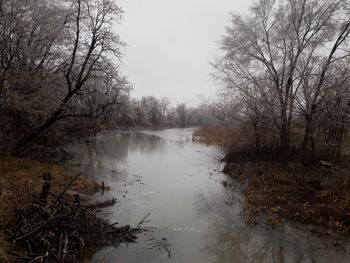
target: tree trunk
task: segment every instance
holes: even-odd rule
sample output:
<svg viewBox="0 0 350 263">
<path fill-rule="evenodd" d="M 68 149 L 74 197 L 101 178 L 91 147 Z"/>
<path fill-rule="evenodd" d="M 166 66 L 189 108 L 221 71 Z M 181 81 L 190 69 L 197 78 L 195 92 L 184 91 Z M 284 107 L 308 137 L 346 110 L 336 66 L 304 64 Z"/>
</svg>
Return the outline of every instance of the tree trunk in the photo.
<svg viewBox="0 0 350 263">
<path fill-rule="evenodd" d="M 312 131 L 312 121 L 313 119 L 311 115 L 307 114 L 305 117 L 305 127 L 303 139 L 302 146 L 302 150 L 303 152 L 307 151 L 309 144 L 310 138 Z"/>
<path fill-rule="evenodd" d="M 66 105 L 66 101 L 65 103 L 62 103 L 61 107 L 60 107 L 51 115 L 49 119 L 45 121 L 42 125 L 33 131 L 27 136 L 18 142 L 15 148 L 15 154 L 17 155 L 24 151 L 23 150 L 39 136 L 45 131 L 51 127 L 51 126 L 57 122 L 60 116 L 64 110 L 64 106 Z"/>
<path fill-rule="evenodd" d="M 287 121 L 286 114 L 284 116 L 282 114 L 282 122 L 280 132 L 280 151 L 283 152 L 288 152 L 290 147 L 290 136 L 289 129 Z M 284 112 L 286 113 L 286 111 Z"/>
<path fill-rule="evenodd" d="M 4 71 L 1 75 L 0 82 L 0 110 L 2 110 L 2 106 L 5 102 L 4 96 L 5 86 L 5 78 L 6 74 Z"/>
<path fill-rule="evenodd" d="M 317 108 L 316 104 L 313 104 L 310 112 L 305 114 L 305 127 L 303 140 L 302 145 L 302 150 L 303 152 L 307 151 L 309 144 L 311 138 L 312 148 L 312 153 L 313 155 L 315 151 L 314 142 L 314 137 L 313 139 L 314 131 L 314 118 Z"/>
<path fill-rule="evenodd" d="M 281 104 L 281 119 L 280 138 L 280 151 L 283 152 L 288 152 L 290 147 L 290 134 L 289 130 L 290 126 L 288 124 L 288 116 L 287 111 L 288 103 L 288 99 L 287 97 L 283 103 L 283 101 L 282 99 L 280 106 Z"/>
<path fill-rule="evenodd" d="M 259 155 L 260 154 L 261 146 L 260 134 L 259 133 L 258 126 L 255 122 L 255 124 L 253 124 L 254 131 L 255 145 L 255 149 L 256 155 Z"/>
<path fill-rule="evenodd" d="M 309 144 L 310 134 L 310 128 L 308 127 L 308 123 L 307 126 L 306 125 L 303 138 L 302 147 L 302 152 L 305 152 L 306 151 Z"/>
<path fill-rule="evenodd" d="M 289 138 L 287 137 L 289 137 L 287 133 L 287 129 L 284 127 L 282 127 L 280 134 L 280 148 L 281 152 L 288 152 L 288 151 L 290 147 Z"/>
</svg>

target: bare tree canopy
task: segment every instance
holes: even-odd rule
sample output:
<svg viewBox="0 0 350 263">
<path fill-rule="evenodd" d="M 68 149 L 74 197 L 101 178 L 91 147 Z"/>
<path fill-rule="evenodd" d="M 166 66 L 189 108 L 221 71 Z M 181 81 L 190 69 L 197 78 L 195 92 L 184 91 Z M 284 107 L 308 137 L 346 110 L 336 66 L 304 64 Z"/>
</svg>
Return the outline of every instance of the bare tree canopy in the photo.
<svg viewBox="0 0 350 263">
<path fill-rule="evenodd" d="M 12 138 L 8 138 L 6 148 L 20 152 L 35 141 L 47 135 L 64 136 L 64 131 L 73 126 L 83 126 L 93 131 L 101 127 L 113 109 L 120 104 L 120 98 L 128 94 L 130 86 L 119 70 L 124 44 L 116 33 L 114 26 L 121 21 L 123 11 L 111 0 L 68 0 L 57 2 L 46 0 L 35 1 L 31 0 L 8 0 L 1 1 L 0 16 L 0 113 L 3 120 L 13 121 L 1 129 L 3 138 L 10 135 L 13 130 L 21 130 Z M 18 118 L 11 118 L 14 114 Z"/>
<path fill-rule="evenodd" d="M 349 0 L 328 1 L 324 0 L 313 1 L 309 0 L 298 1 L 294 0 L 258 0 L 251 6 L 249 14 L 245 15 L 233 14 L 231 23 L 227 28 L 221 44 L 222 56 L 213 64 L 215 69 L 213 76 L 221 85 L 224 96 L 234 97 L 236 102 L 240 104 L 241 117 L 246 118 L 256 130 L 261 129 L 269 129 L 277 138 L 281 150 L 288 150 L 298 128 L 304 128 L 302 148 L 307 149 L 311 144 L 313 151 L 315 147 L 314 137 L 316 130 L 321 128 L 321 125 L 331 125 L 325 118 L 325 112 L 329 111 L 331 104 L 336 102 L 338 96 L 342 94 L 341 101 L 347 104 L 349 100 L 347 87 L 349 72 L 348 68 L 349 54 L 348 40 L 350 31 Z"/>
</svg>

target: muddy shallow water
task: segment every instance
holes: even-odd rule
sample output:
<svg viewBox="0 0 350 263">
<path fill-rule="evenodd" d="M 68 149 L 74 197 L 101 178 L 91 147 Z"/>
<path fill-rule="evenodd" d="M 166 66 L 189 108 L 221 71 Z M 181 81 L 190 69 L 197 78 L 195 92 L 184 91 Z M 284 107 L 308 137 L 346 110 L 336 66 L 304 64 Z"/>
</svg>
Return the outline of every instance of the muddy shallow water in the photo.
<svg viewBox="0 0 350 263">
<path fill-rule="evenodd" d="M 179 262 L 183 263 L 222 262 L 342 262 L 349 262 L 349 255 L 329 249 L 315 238 L 287 229 L 281 230 L 247 226 L 243 220 L 241 188 L 238 184 L 234 186 L 234 192 L 225 188 L 221 182 L 228 179 L 219 171 L 223 168 L 219 160 L 224 155 L 218 147 L 192 142 L 192 129 L 171 129 L 158 131 L 132 132 L 113 131 L 102 133 L 95 138 L 90 138 L 67 147 L 75 155 L 72 166 L 99 182 L 103 181 L 111 190 L 103 195 L 97 194 L 94 198 L 103 200 L 114 197 L 118 199 L 118 203 L 113 207 L 105 208 L 100 212 L 100 216 L 118 222 L 122 225 L 129 224 L 134 227 L 149 213 L 144 226 L 151 227 L 149 232 L 140 236 L 138 243 L 118 246 L 118 248 L 109 247 L 102 249 L 92 257 L 91 262 L 129 263 L 134 262 Z"/>
</svg>

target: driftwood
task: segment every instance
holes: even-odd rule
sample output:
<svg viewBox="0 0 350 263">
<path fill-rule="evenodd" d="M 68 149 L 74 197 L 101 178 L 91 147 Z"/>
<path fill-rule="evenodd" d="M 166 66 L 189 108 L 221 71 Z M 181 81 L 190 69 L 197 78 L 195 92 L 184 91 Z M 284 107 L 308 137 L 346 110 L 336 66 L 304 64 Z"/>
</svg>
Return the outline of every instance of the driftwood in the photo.
<svg viewBox="0 0 350 263">
<path fill-rule="evenodd" d="M 138 224 L 138 226 L 142 226 L 141 225 L 149 222 L 150 221 L 146 219 L 152 214 L 150 213 L 148 213 Z"/>
<path fill-rule="evenodd" d="M 65 198 L 65 193 L 70 186 L 65 187 L 61 193 L 56 196 L 50 193 L 51 182 L 52 180 L 51 175 L 46 173 L 43 176 L 44 181 L 39 199 L 39 203 L 28 204 L 26 208 L 16 211 L 15 219 L 6 227 L 7 231 L 7 240 L 12 242 L 23 249 L 24 253 L 20 254 L 16 252 L 13 253 L 14 261 L 37 262 L 76 262 L 83 257 L 85 251 L 95 250 L 104 246 L 117 246 L 122 242 L 135 242 L 137 238 L 136 234 L 146 230 L 140 228 L 132 228 L 129 226 L 117 227 L 118 222 L 113 224 L 105 220 L 97 217 L 93 209 L 81 206 L 79 195 L 74 196 L 73 202 Z M 48 202 L 48 198 L 49 194 L 57 199 L 52 202 Z M 69 186 L 73 183 L 69 181 Z"/>
</svg>

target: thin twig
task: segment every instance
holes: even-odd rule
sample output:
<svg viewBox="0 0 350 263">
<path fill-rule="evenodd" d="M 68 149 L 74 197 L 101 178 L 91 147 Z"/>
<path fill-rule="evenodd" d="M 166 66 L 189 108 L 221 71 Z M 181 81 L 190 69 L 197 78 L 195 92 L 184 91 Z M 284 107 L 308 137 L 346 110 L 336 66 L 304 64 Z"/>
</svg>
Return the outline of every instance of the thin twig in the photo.
<svg viewBox="0 0 350 263">
<path fill-rule="evenodd" d="M 151 215 L 150 211 L 138 224 L 138 226 L 139 226 L 146 222 L 146 219 Z"/>
<path fill-rule="evenodd" d="M 71 180 L 64 188 L 60 194 L 58 196 L 58 200 L 60 200 L 62 198 L 65 193 L 71 186 L 82 174 L 83 173 L 81 173 L 77 174 L 75 177 L 74 176 Z"/>
<path fill-rule="evenodd" d="M 37 257 L 30 261 L 29 263 L 33 263 L 39 261 L 37 260 L 43 259 L 47 257 L 48 257 L 49 253 L 50 252 L 46 252 L 44 255 L 40 256 Z"/>
</svg>

